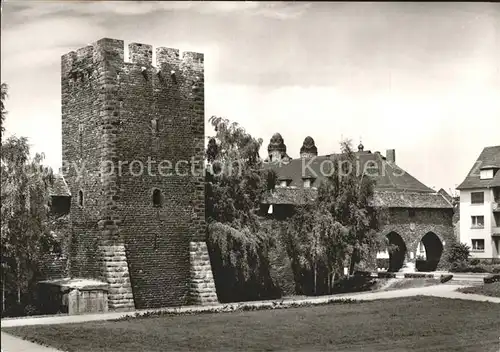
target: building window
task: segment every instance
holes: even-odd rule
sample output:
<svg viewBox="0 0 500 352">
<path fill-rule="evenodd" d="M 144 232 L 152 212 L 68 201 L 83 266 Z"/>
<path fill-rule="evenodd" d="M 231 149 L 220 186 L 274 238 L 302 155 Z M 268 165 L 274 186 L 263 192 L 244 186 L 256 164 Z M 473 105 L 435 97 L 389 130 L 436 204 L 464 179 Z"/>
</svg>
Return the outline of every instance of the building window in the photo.
<svg viewBox="0 0 500 352">
<path fill-rule="evenodd" d="M 494 170 L 492 169 L 488 169 L 484 170 L 481 170 L 480 173 L 480 179 L 492 179 L 494 176 Z"/>
<path fill-rule="evenodd" d="M 280 180 L 280 186 L 282 187 L 286 187 L 290 186 L 291 182 L 291 180 L 283 179 L 284 180 Z"/>
<path fill-rule="evenodd" d="M 484 192 L 472 192 L 471 195 L 471 203 L 474 204 L 484 204 Z"/>
<path fill-rule="evenodd" d="M 78 203 L 79 207 L 83 207 L 84 205 L 84 195 L 82 190 L 79 190 L 78 195 Z"/>
<path fill-rule="evenodd" d="M 409 217 L 413 218 L 413 216 L 414 218 L 416 213 L 415 209 L 411 208 L 409 210 L 408 208 L 408 213 Z"/>
<path fill-rule="evenodd" d="M 485 243 L 484 239 L 472 239 L 472 249 L 473 251 L 484 252 L 484 247 Z"/>
<path fill-rule="evenodd" d="M 310 188 L 311 186 L 311 180 L 309 179 L 304 179 L 304 188 Z"/>
<path fill-rule="evenodd" d="M 161 207 L 163 204 L 163 196 L 160 190 L 156 189 L 153 192 L 153 206 L 156 207 Z"/>
<path fill-rule="evenodd" d="M 472 216 L 471 218 L 471 222 L 472 228 L 484 228 L 484 216 Z"/>
<path fill-rule="evenodd" d="M 153 133 L 155 133 L 159 132 L 158 121 L 157 119 L 153 119 L 152 121 L 151 119 L 151 128 Z"/>
</svg>

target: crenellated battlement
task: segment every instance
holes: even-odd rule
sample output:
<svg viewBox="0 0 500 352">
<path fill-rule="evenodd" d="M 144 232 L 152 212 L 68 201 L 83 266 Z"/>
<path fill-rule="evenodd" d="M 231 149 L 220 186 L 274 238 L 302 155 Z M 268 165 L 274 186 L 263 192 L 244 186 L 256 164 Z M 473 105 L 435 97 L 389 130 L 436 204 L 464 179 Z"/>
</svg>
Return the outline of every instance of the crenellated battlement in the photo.
<svg viewBox="0 0 500 352">
<path fill-rule="evenodd" d="M 76 71 L 85 71 L 85 67 L 101 62 L 112 63 L 120 65 L 140 65 L 145 68 L 156 67 L 159 72 L 164 70 L 175 71 L 187 69 L 191 69 L 197 71 L 203 70 L 204 58 L 204 54 L 190 51 L 181 52 L 177 49 L 164 47 L 158 47 L 155 49 L 156 59 L 153 64 L 153 46 L 148 44 L 140 43 L 130 43 L 128 46 L 128 60 L 125 60 L 125 44 L 123 40 L 104 38 L 94 43 L 70 52 L 62 56 L 62 77 L 67 77 L 70 73 L 73 77 Z"/>
</svg>

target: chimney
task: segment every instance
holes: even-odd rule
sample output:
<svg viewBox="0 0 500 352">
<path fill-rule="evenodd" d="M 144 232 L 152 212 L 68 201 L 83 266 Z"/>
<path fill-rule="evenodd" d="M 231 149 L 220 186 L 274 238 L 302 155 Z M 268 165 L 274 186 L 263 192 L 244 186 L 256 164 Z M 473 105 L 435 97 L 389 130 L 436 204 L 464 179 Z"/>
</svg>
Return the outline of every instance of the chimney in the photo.
<svg viewBox="0 0 500 352">
<path fill-rule="evenodd" d="M 386 160 L 391 163 L 395 163 L 395 149 L 390 149 L 386 150 Z"/>
</svg>

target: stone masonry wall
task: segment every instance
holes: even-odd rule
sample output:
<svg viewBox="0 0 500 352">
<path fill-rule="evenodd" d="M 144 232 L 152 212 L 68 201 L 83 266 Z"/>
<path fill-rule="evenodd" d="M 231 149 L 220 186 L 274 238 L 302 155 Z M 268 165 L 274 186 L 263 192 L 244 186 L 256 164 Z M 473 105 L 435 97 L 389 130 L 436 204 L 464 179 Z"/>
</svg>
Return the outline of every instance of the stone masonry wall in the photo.
<svg viewBox="0 0 500 352">
<path fill-rule="evenodd" d="M 204 178 L 202 174 L 204 146 L 204 90 L 202 54 L 187 52 L 181 56 L 176 49 L 156 48 L 156 68 L 152 64 L 152 49 L 150 45 L 134 43 L 129 46 L 129 62 L 124 62 L 124 42 L 119 40 L 103 39 L 90 46 L 64 56 L 62 62 L 63 144 L 63 163 L 74 162 L 80 167 L 85 163 L 85 173 L 76 173 L 74 167 L 66 170 L 65 176 L 73 194 L 71 210 L 74 230 L 72 275 L 95 277 L 104 276 L 111 285 L 109 305 L 123 306 L 132 293 L 136 309 L 187 304 L 188 300 L 191 274 L 189 242 L 205 240 Z M 112 264 L 120 255 L 113 257 L 106 250 L 111 248 L 124 248 L 130 280 L 117 280 L 116 276 L 125 275 L 124 261 L 119 265 Z M 162 206 L 154 207 L 152 198 L 155 189 L 162 193 Z M 78 190 L 84 190 L 84 207 L 78 205 Z"/>
<path fill-rule="evenodd" d="M 191 273 L 191 285 L 190 290 L 191 294 L 190 298 L 190 302 L 197 305 L 214 304 L 218 302 L 214 279 L 210 262 L 209 254 L 206 242 L 190 242 L 190 249 Z"/>
<path fill-rule="evenodd" d="M 67 54 L 62 57 L 61 72 L 62 128 L 62 147 L 63 173 L 71 192 L 71 210 L 70 261 L 69 266 L 71 275 L 81 277 L 97 277 L 100 271 L 99 264 L 95 259 L 98 255 L 98 246 L 99 232 L 97 224 L 100 218 L 99 211 L 102 201 L 102 189 L 99 177 L 99 165 L 101 158 L 101 147 L 102 130 L 99 117 L 100 105 L 98 100 L 99 82 L 99 73 L 96 66 L 94 55 L 95 50 L 94 46 L 89 46 Z M 79 206 L 79 194 L 80 190 L 84 197 L 84 206 Z"/>
</svg>

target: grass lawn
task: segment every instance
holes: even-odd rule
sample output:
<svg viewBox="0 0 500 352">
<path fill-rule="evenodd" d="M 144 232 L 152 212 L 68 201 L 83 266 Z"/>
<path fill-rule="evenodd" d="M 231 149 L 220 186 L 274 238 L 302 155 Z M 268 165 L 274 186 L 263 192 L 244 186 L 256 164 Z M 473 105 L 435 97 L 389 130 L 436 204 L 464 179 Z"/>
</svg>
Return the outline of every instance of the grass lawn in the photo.
<svg viewBox="0 0 500 352">
<path fill-rule="evenodd" d="M 127 320 L 94 322 L 61 325 L 6 328 L 2 331 L 67 351 L 251 351 L 433 351 L 486 351 L 497 352 L 499 348 L 500 304 L 429 297 L 409 297 L 398 299 L 283 309 L 210 314 L 132 318 Z"/>
<path fill-rule="evenodd" d="M 478 286 L 467 287 L 463 288 L 459 288 L 457 291 L 464 293 L 478 294 L 490 296 L 495 297 L 500 297 L 500 282 L 495 282 L 493 283 L 485 284 Z"/>
</svg>

